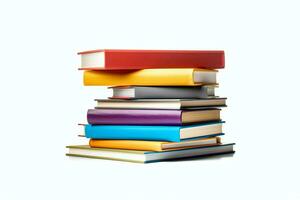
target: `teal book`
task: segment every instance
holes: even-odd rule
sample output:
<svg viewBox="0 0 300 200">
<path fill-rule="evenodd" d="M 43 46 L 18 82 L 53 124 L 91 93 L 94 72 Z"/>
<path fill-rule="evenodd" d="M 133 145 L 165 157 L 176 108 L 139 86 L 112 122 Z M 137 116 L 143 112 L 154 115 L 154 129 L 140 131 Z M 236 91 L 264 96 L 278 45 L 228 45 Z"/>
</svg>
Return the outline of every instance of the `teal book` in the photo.
<svg viewBox="0 0 300 200">
<path fill-rule="evenodd" d="M 85 125 L 85 137 L 93 139 L 113 139 L 136 140 L 149 140 L 160 141 L 179 142 L 183 140 L 196 138 L 207 137 L 212 137 L 217 136 L 222 134 L 222 122 L 208 122 L 210 123 L 205 123 L 186 126 L 148 126 L 126 125 Z"/>
</svg>

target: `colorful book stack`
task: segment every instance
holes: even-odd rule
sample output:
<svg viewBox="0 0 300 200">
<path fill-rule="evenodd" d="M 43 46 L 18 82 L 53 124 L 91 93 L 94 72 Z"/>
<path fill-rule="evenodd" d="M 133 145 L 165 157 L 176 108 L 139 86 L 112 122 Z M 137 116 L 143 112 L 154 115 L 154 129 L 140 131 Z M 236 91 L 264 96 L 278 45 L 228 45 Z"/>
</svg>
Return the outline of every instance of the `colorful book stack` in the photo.
<svg viewBox="0 0 300 200">
<path fill-rule="evenodd" d="M 221 108 L 226 106 L 226 98 L 221 98 L 215 95 L 215 88 L 219 86 L 216 79 L 217 69 L 224 68 L 224 51 L 166 50 L 96 50 L 78 53 L 81 57 L 81 68 L 84 72 L 83 80 L 85 86 L 111 86 L 114 95 L 108 99 L 96 99 L 97 104 L 95 108 L 87 110 L 87 118 L 88 124 L 84 125 L 84 136 L 89 139 L 89 145 L 82 145 L 66 146 L 69 150 L 67 156 L 73 156 L 117 160 L 147 163 L 151 162 L 199 156 L 204 156 L 234 152 L 233 147 L 234 143 L 222 144 L 220 136 L 224 135 L 222 128 L 223 122 L 220 117 Z"/>
</svg>

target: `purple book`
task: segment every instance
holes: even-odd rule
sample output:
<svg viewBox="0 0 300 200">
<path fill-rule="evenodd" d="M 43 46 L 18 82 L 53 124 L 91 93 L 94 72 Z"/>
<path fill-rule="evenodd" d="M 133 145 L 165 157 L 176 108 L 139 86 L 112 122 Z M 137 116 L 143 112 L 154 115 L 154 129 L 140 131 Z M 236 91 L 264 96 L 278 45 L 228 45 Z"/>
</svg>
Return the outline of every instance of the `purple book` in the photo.
<svg viewBox="0 0 300 200">
<path fill-rule="evenodd" d="M 148 110 L 126 109 L 89 109 L 87 115 L 87 119 L 89 124 L 99 125 L 103 124 L 114 125 L 180 125 L 210 121 L 220 121 L 220 109 L 194 110 Z"/>
</svg>

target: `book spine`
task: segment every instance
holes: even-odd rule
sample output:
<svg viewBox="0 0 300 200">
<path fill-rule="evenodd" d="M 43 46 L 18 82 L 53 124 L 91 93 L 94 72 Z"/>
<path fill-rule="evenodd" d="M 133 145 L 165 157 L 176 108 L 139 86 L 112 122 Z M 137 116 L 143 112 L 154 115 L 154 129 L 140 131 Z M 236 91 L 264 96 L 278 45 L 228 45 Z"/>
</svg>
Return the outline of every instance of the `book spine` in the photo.
<svg viewBox="0 0 300 200">
<path fill-rule="evenodd" d="M 85 137 L 93 139 L 108 139 L 143 140 L 166 141 L 175 142 L 180 142 L 180 126 L 136 126 L 114 125 L 85 125 Z"/>
<path fill-rule="evenodd" d="M 147 70 L 129 71 L 84 71 L 84 85 L 89 86 L 117 86 L 121 85 L 125 86 L 127 85 L 156 86 L 185 86 L 200 85 L 203 83 L 194 83 L 193 74 L 194 76 L 194 69 L 145 69 Z"/>
<path fill-rule="evenodd" d="M 205 86 L 200 87 L 196 87 L 192 86 L 193 87 L 135 87 L 135 92 L 136 98 L 151 99 L 160 98 L 169 99 L 176 98 L 174 99 L 203 98 L 207 98 L 208 96 L 207 90 Z"/>
<path fill-rule="evenodd" d="M 196 68 L 215 69 L 219 69 L 224 68 L 225 62 L 224 55 L 224 51 L 213 51 L 191 52 L 179 52 L 181 51 L 173 52 L 151 52 L 149 51 L 139 52 L 121 51 L 123 52 L 113 51 L 105 51 L 105 69 L 137 69 L 160 68 L 178 68 L 182 66 L 185 68 Z"/>
<path fill-rule="evenodd" d="M 181 116 L 182 111 L 178 110 L 141 110 L 119 109 L 89 109 L 87 113 L 87 120 L 89 124 L 99 125 L 104 124 L 135 125 L 182 125 Z"/>
<path fill-rule="evenodd" d="M 90 147 L 99 148 L 106 148 L 125 149 L 132 150 L 151 151 L 162 151 L 162 142 L 145 141 L 125 140 L 98 140 L 90 139 L 89 144 Z"/>
</svg>

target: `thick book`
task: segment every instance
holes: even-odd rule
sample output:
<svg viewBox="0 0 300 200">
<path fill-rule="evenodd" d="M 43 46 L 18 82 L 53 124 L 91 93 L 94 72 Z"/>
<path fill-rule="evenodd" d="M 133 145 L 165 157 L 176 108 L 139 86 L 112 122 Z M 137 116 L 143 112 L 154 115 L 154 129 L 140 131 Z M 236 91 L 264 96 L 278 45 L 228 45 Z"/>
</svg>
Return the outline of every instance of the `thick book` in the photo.
<svg viewBox="0 0 300 200">
<path fill-rule="evenodd" d="M 124 109 L 183 109 L 196 108 L 200 109 L 201 107 L 203 108 L 214 107 L 221 107 L 226 106 L 226 98 L 212 98 L 208 99 L 135 99 L 131 100 L 119 99 L 96 99 L 97 104 L 96 108 L 103 108 Z"/>
<path fill-rule="evenodd" d="M 213 70 L 197 69 L 187 69 L 179 68 L 177 69 L 147 69 L 131 71 L 93 71 L 84 71 L 84 85 L 89 86 L 128 86 L 132 85 L 139 86 L 191 86 L 195 85 L 216 84 L 217 81 L 216 78 L 217 71 Z"/>
<path fill-rule="evenodd" d="M 158 68 L 196 68 L 217 69 L 224 68 L 225 62 L 224 51 L 207 50 L 117 50 L 113 50 L 109 49 L 107 50 L 96 50 L 80 52 L 78 53 L 81 57 L 81 69 L 86 69 L 99 70 L 103 69 L 108 70 L 122 70 L 135 69 Z"/>
<path fill-rule="evenodd" d="M 234 148 L 233 150 L 234 142 L 229 144 L 225 144 L 212 146 L 206 146 L 195 148 L 186 149 L 180 150 L 166 151 L 160 152 L 150 151 L 128 150 L 119 149 L 97 148 L 93 148 L 88 145 L 67 146 L 69 152 L 65 155 L 69 156 L 91 158 L 102 159 L 124 161 L 142 163 L 147 163 L 184 158 L 204 156 L 220 154 L 229 153 L 234 153 Z"/>
<path fill-rule="evenodd" d="M 93 139 L 101 139 L 138 140 L 146 140 L 163 141 L 178 142 L 182 141 L 186 139 L 213 136 L 217 134 L 222 133 L 222 122 L 210 122 L 206 123 L 184 126 L 152 126 L 130 125 L 91 125 L 89 124 L 84 126 L 85 137 Z"/>
<path fill-rule="evenodd" d="M 216 85 L 206 85 L 204 86 L 168 86 L 146 86 L 148 87 L 140 86 L 128 86 L 110 87 L 113 91 L 113 96 L 109 98 L 116 99 L 181 99 L 204 98 L 216 98 L 215 93 L 215 89 Z"/>
<path fill-rule="evenodd" d="M 220 109 L 193 110 L 154 110 L 122 109 L 89 109 L 87 113 L 87 120 L 89 124 L 98 125 L 104 124 L 121 125 L 182 125 L 196 123 L 211 121 L 220 121 Z"/>
<path fill-rule="evenodd" d="M 193 148 L 203 146 L 213 145 L 220 144 L 221 137 L 211 137 L 209 138 L 204 138 L 179 142 L 168 142 L 158 141 L 126 140 L 101 140 L 91 139 L 89 142 L 90 147 L 101 148 L 122 149 L 134 150 L 153 151 L 163 151 L 176 149 Z"/>
</svg>

